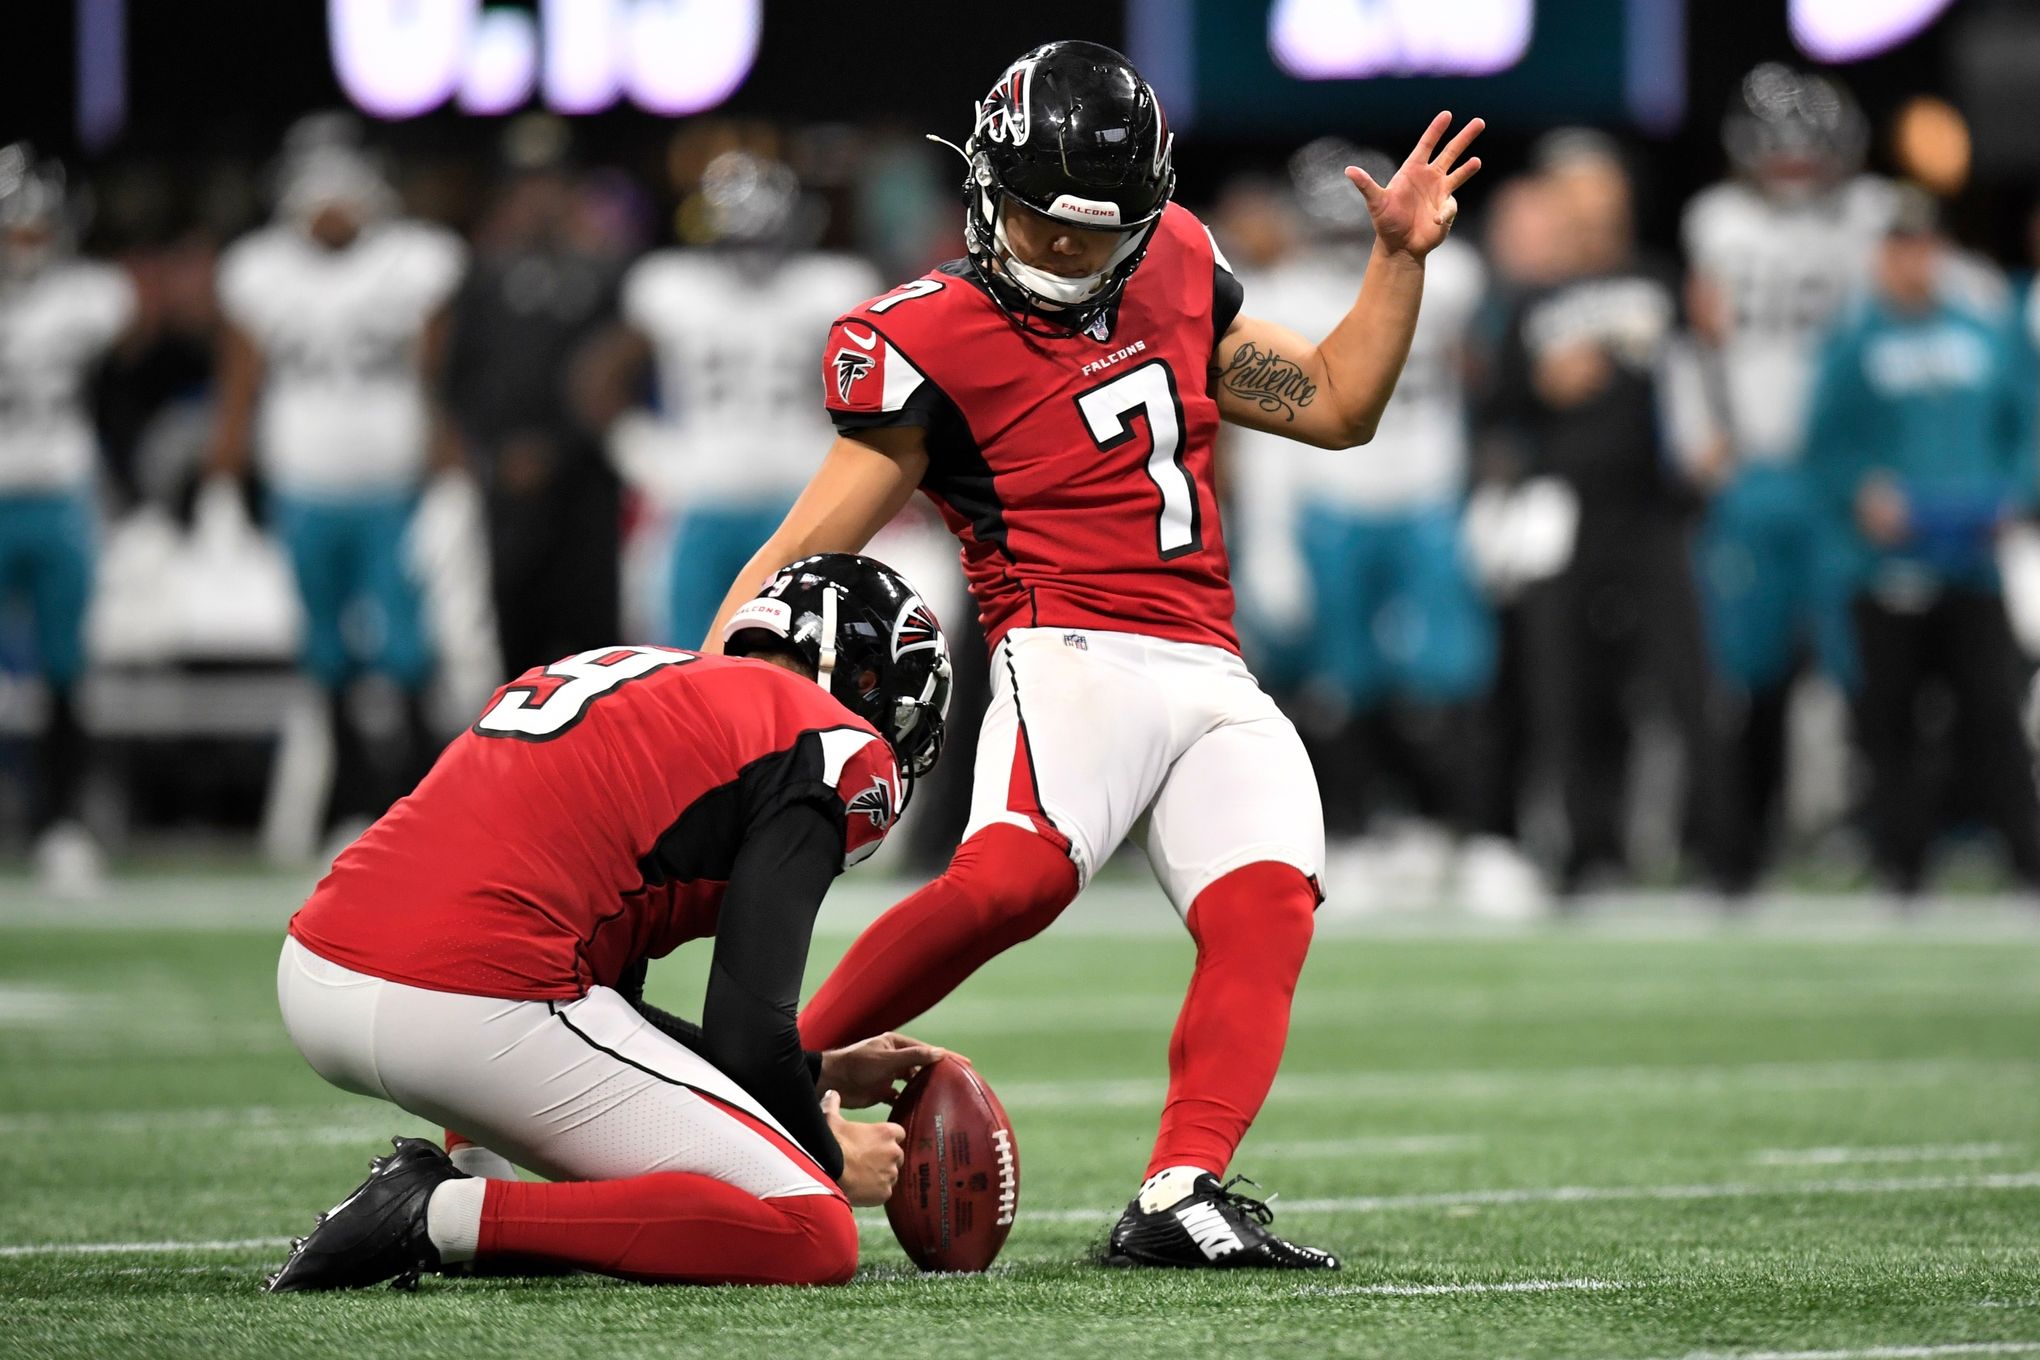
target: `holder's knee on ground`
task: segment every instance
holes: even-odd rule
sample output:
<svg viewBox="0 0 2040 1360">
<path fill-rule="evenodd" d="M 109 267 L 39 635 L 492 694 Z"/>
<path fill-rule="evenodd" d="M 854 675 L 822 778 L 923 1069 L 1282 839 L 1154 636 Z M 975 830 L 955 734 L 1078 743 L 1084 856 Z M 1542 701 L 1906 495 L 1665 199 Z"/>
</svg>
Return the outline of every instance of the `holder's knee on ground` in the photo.
<svg viewBox="0 0 2040 1360">
<path fill-rule="evenodd" d="M 482 1212 L 478 1255 L 532 1257 L 646 1283 L 839 1285 L 853 1276 L 858 1260 L 858 1231 L 848 1203 L 836 1195 L 819 1194 L 761 1199 L 713 1178 L 682 1172 L 662 1172 L 619 1180 L 579 1182 L 489 1182 Z"/>
</svg>

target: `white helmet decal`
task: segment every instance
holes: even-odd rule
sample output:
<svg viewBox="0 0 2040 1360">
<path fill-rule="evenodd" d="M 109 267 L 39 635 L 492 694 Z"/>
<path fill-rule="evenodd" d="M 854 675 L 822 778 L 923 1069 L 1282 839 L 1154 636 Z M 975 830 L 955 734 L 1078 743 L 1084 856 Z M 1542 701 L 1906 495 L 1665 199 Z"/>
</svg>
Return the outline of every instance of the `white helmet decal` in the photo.
<svg viewBox="0 0 2040 1360">
<path fill-rule="evenodd" d="M 991 141 L 1020 146 L 1028 141 L 1031 130 L 1031 118 L 1029 106 L 1031 78 L 1035 63 L 1031 58 L 1014 62 L 1002 76 L 989 95 L 978 105 L 973 136 L 981 136 Z"/>
</svg>

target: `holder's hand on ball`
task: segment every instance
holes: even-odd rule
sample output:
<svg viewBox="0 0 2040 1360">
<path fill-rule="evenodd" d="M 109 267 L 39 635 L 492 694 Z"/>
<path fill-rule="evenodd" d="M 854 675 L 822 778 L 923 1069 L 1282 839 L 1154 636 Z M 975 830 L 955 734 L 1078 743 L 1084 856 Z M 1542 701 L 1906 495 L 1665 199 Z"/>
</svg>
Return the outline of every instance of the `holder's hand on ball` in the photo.
<svg viewBox="0 0 2040 1360">
<path fill-rule="evenodd" d="M 890 1198 L 904 1159 L 904 1131 L 898 1124 L 848 1121 L 841 1116 L 841 1097 L 833 1090 L 823 1096 L 822 1109 L 844 1156 L 844 1171 L 837 1181 L 853 1206 L 870 1207 L 884 1204 Z"/>
<path fill-rule="evenodd" d="M 945 1050 L 893 1033 L 885 1033 L 844 1048 L 824 1053 L 817 1087 L 824 1093 L 837 1093 L 844 1108 L 866 1108 L 883 1103 L 890 1104 L 899 1093 L 899 1087 L 924 1066 L 948 1055 Z"/>
</svg>

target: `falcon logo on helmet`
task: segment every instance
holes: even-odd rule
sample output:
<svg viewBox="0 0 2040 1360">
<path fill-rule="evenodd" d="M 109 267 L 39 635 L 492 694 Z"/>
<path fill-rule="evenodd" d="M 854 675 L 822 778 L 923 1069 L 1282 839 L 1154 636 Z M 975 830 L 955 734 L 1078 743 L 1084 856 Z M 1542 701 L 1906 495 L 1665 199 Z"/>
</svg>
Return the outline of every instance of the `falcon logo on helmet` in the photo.
<svg viewBox="0 0 2040 1360">
<path fill-rule="evenodd" d="M 930 610 L 919 598 L 915 597 L 906 602 L 894 627 L 891 645 L 892 656 L 896 660 L 909 652 L 945 646 L 939 624 Z"/>
<path fill-rule="evenodd" d="M 833 360 L 838 401 L 845 404 L 849 403 L 851 392 L 857 382 L 869 374 L 876 367 L 873 356 L 845 348 L 838 351 Z"/>
<path fill-rule="evenodd" d="M 976 131 L 991 141 L 1020 146 L 1028 141 L 1031 129 L 1028 100 L 1029 80 L 1036 63 L 1025 57 L 1012 65 L 979 106 Z"/>
</svg>

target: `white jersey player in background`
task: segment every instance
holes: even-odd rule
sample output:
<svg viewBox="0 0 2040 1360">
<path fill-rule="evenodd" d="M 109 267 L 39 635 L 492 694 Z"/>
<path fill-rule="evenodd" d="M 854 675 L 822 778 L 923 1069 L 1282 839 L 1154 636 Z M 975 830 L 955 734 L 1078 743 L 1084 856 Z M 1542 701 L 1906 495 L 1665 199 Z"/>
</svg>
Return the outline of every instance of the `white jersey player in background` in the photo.
<svg viewBox="0 0 2040 1360">
<path fill-rule="evenodd" d="M 1744 697 L 1740 739 L 1746 814 L 1741 853 L 1759 867 L 1784 787 L 1787 703 L 1803 657 L 1811 654 L 1829 675 L 1847 684 L 1853 668 L 1845 592 L 1800 463 L 1809 401 L 1819 351 L 1846 302 L 1861 289 L 1892 208 L 1892 185 L 1859 173 L 1867 146 L 1868 124 L 1847 92 L 1832 79 L 1766 63 L 1749 73 L 1722 133 L 1734 175 L 1693 198 L 1683 220 L 1693 345 L 1676 387 L 1675 422 L 1699 483 L 1715 490 L 1701 545 L 1701 578 L 1717 660 L 1731 686 Z"/>
<path fill-rule="evenodd" d="M 436 410 L 431 381 L 443 342 L 446 306 L 465 271 L 466 250 L 453 233 L 398 215 L 395 195 L 372 158 L 331 126 L 301 127 L 286 144 L 276 222 L 238 240 L 221 258 L 217 286 L 224 321 L 211 467 L 220 476 L 242 478 L 252 458 L 266 492 L 266 514 L 291 559 L 304 611 L 303 666 L 327 697 L 336 753 L 331 816 L 341 827 L 376 815 L 410 787 L 430 755 L 421 701 L 434 666 L 407 546 L 427 472 L 456 462 L 449 428 Z M 350 712 L 349 691 L 362 675 L 380 675 L 402 695 L 395 739 L 368 743 Z"/>
<path fill-rule="evenodd" d="M 47 695 L 31 761 L 39 787 L 31 795 L 37 866 L 46 888 L 61 896 L 88 896 L 99 887 L 101 857 L 79 818 L 79 795 L 88 760 L 87 739 L 78 709 L 78 685 L 86 665 L 84 625 L 92 588 L 98 441 L 86 403 L 91 373 L 136 318 L 136 294 L 125 270 L 72 256 L 62 168 L 20 144 L 0 147 L 0 622 L 18 595 L 25 599 L 32 622 L 31 658 Z M 0 636 L 0 657 L 10 650 Z"/>
<path fill-rule="evenodd" d="M 698 192 L 680 211 L 708 243 L 652 251 L 634 265 L 623 282 L 622 311 L 630 340 L 611 351 L 612 391 L 631 385 L 614 381 L 652 363 L 655 409 L 630 412 L 611 428 L 612 454 L 624 479 L 672 517 L 671 545 L 658 598 L 653 629 L 668 641 L 694 646 L 707 631 L 728 583 L 777 526 L 834 433 L 814 395 L 813 358 L 837 315 L 882 288 L 877 274 L 860 258 L 810 249 L 822 223 L 790 167 L 774 158 L 728 150 L 707 163 Z"/>
<path fill-rule="evenodd" d="M 1536 910 L 1545 896 L 1535 871 L 1510 842 L 1484 834 L 1480 712 L 1495 671 L 1494 622 L 1469 567 L 1461 535 L 1468 460 L 1467 339 L 1486 288 L 1485 268 L 1475 248 L 1449 239 L 1428 257 L 1424 300 L 1403 372 L 1365 459 L 1243 429 L 1229 432 L 1245 548 L 1242 573 L 1248 625 L 1297 670 L 1318 706 L 1343 722 L 1350 741 L 1326 762 L 1328 804 L 1341 802 L 1341 778 L 1377 785 L 1384 760 L 1403 767 L 1423 821 L 1408 821 L 1386 836 L 1381 818 L 1368 818 L 1366 837 L 1333 850 L 1327 908 L 1428 904 L 1448 890 L 1475 910 L 1515 915 Z M 1328 138 L 1302 148 L 1290 161 L 1291 181 L 1312 242 L 1289 258 L 1241 279 L 1259 314 L 1304 334 L 1327 334 L 1339 321 L 1373 242 L 1366 204 L 1351 193 L 1342 167 L 1381 162 L 1377 177 L 1394 172 L 1387 158 Z"/>
</svg>

